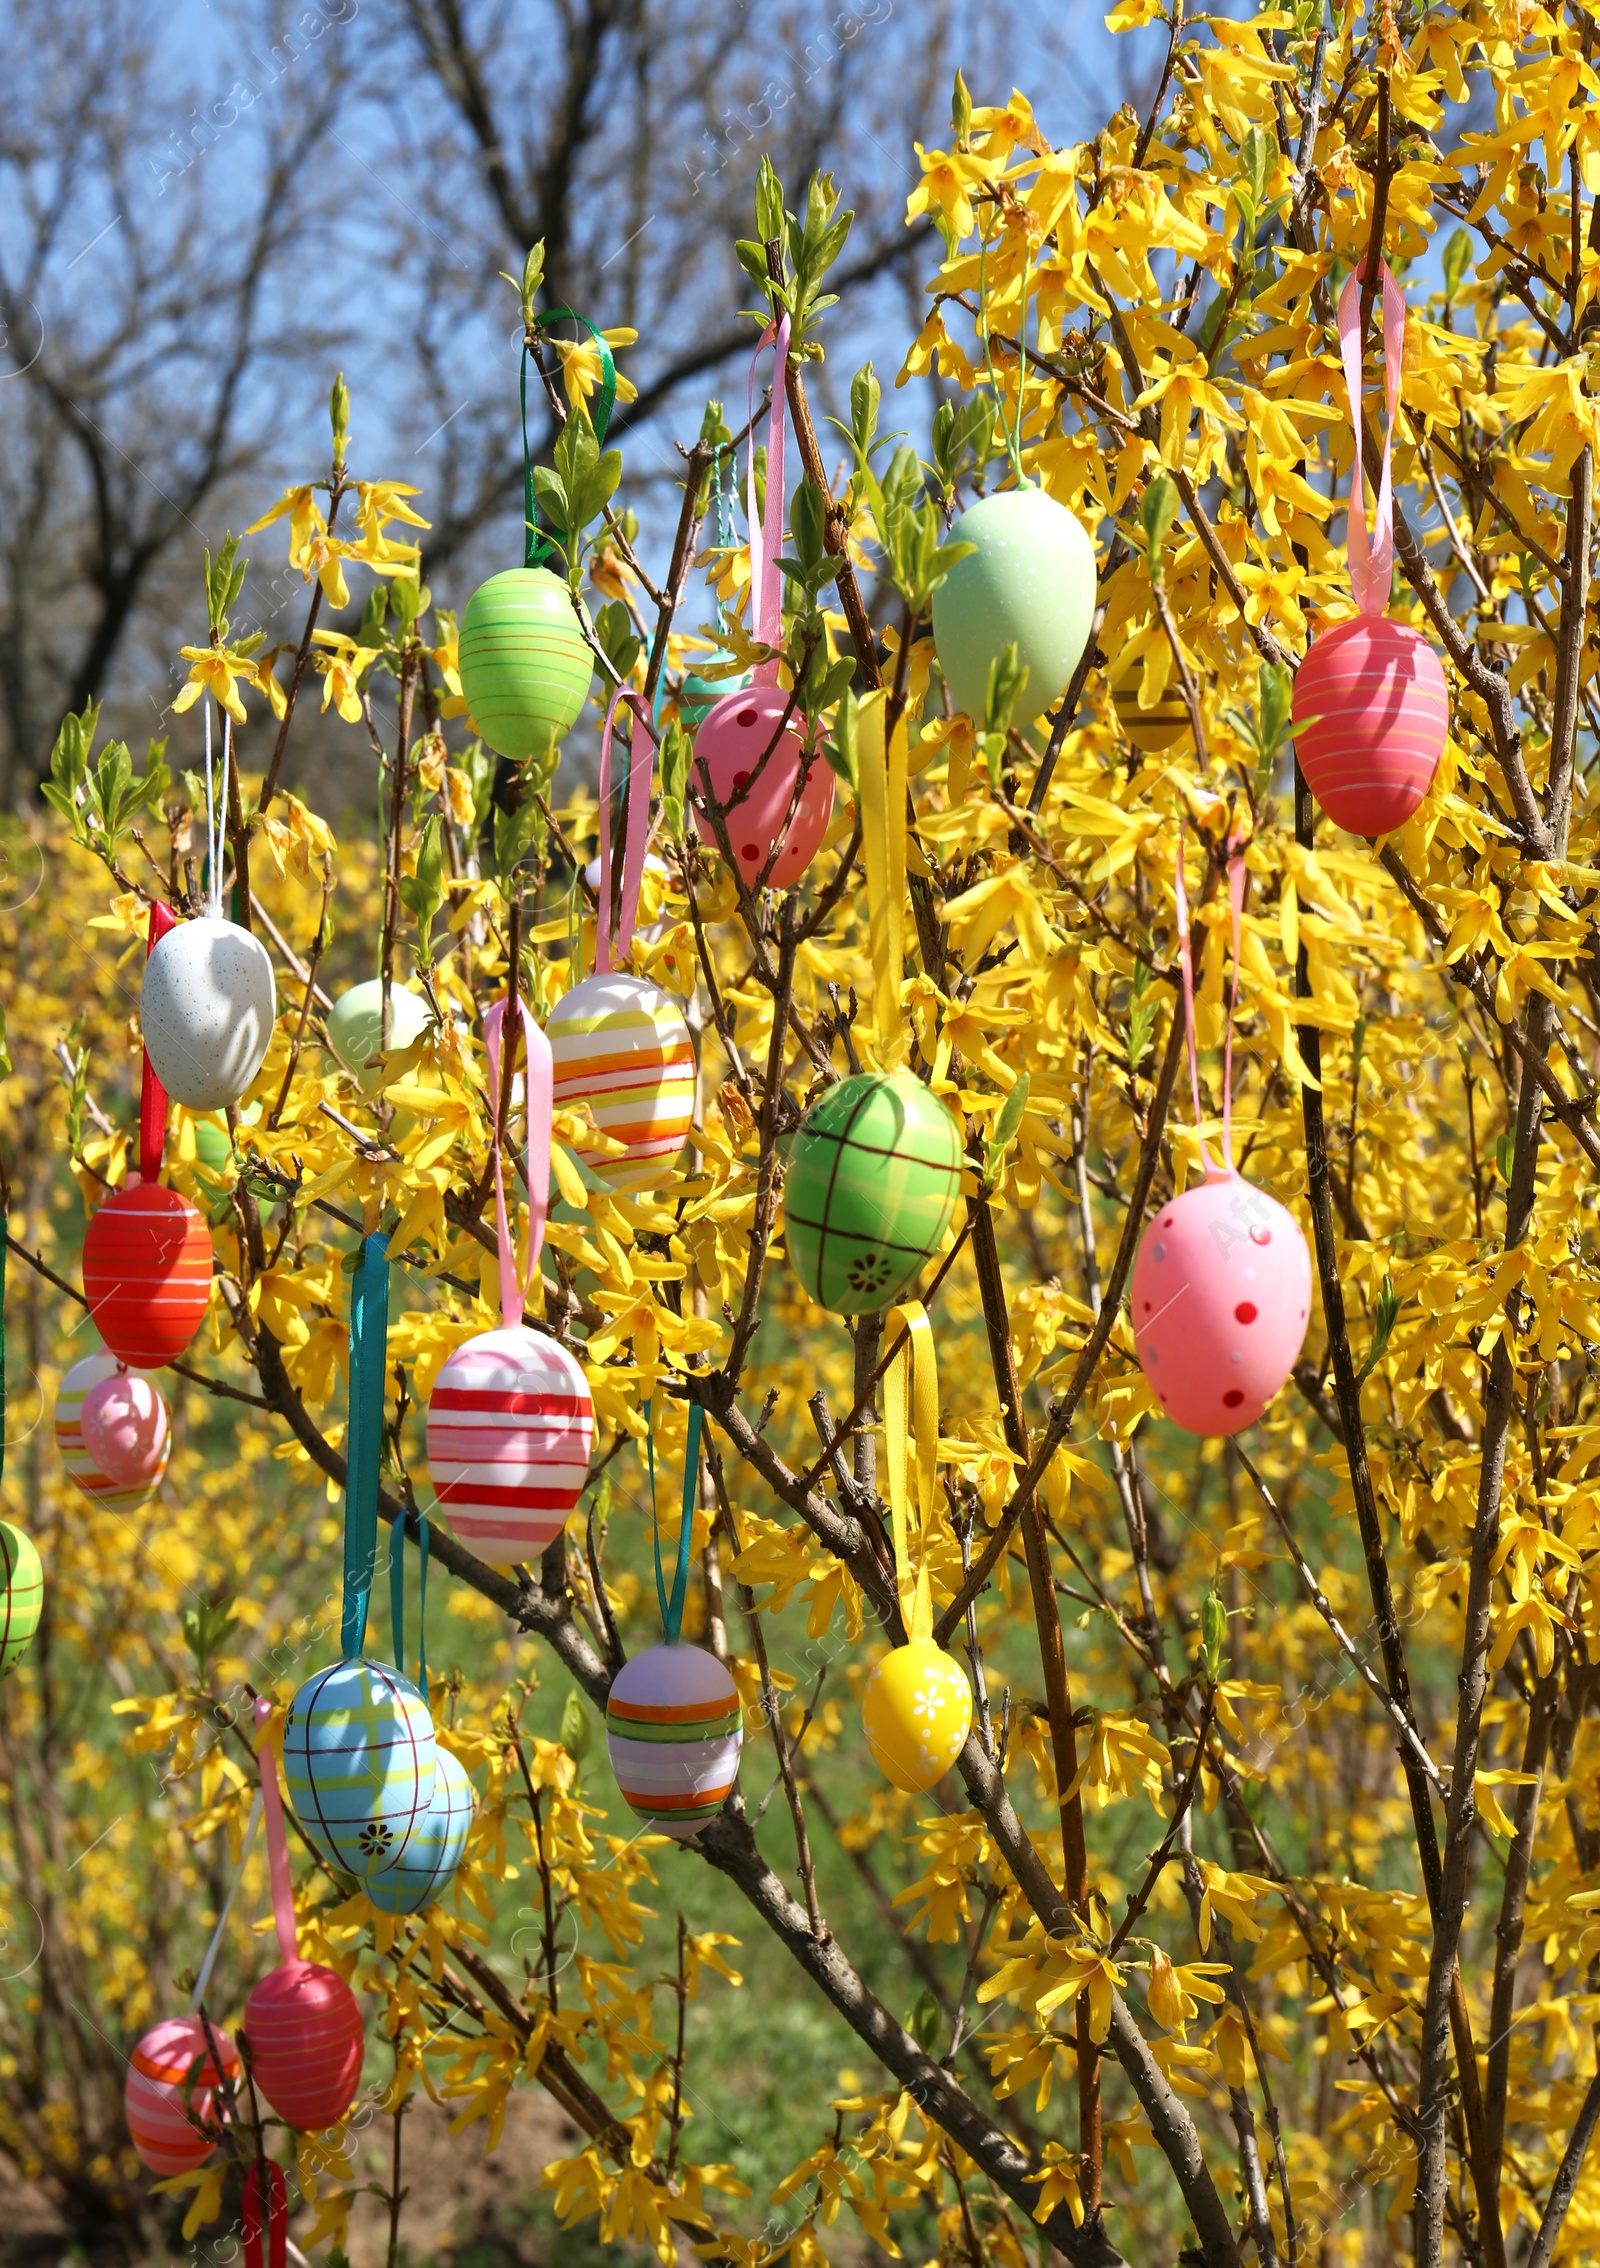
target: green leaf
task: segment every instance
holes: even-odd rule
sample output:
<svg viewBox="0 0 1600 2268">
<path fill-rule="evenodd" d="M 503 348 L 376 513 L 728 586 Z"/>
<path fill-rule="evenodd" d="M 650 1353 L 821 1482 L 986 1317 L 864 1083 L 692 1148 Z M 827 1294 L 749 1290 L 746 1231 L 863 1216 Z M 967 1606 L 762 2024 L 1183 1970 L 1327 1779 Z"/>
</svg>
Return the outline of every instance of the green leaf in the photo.
<svg viewBox="0 0 1600 2268">
<path fill-rule="evenodd" d="M 769 156 L 763 155 L 758 170 L 755 194 L 755 216 L 758 235 L 763 243 L 782 237 L 784 231 L 785 201 L 782 183 Z"/>
<path fill-rule="evenodd" d="M 675 718 L 665 729 L 659 752 L 662 812 L 667 831 L 673 841 L 682 841 L 685 833 L 684 807 L 692 752 L 692 739 Z"/>
<path fill-rule="evenodd" d="M 345 462 L 349 425 L 350 399 L 349 391 L 341 371 L 336 376 L 330 390 L 329 409 L 332 438 L 333 461 L 335 468 L 342 469 Z"/>
<path fill-rule="evenodd" d="M 1494 1152 L 1497 1167 L 1502 1179 L 1509 1185 L 1513 1168 L 1515 1145 L 1515 1134 L 1508 1130 L 1497 1138 Z"/>
<path fill-rule="evenodd" d="M 417 922 L 420 933 L 420 957 L 423 968 L 432 968 L 430 940 L 432 925 L 446 897 L 441 818 L 436 812 L 427 821 L 418 848 L 415 874 L 400 878 L 399 890 L 402 901 Z"/>
<path fill-rule="evenodd" d="M 1214 1586 L 1208 1589 L 1202 1605 L 1201 1620 L 1200 1665 L 1208 1683 L 1214 1685 L 1219 1682 L 1222 1674 L 1227 1625 L 1227 1611 Z"/>
<path fill-rule="evenodd" d="M 840 696 L 832 734 L 824 744 L 824 754 L 835 773 L 856 795 L 859 791 L 859 766 L 857 741 L 858 703 L 848 684 Z"/>
<path fill-rule="evenodd" d="M 208 548 L 204 554 L 204 570 L 207 594 L 208 622 L 214 634 L 226 643 L 228 635 L 228 614 L 242 590 L 248 562 L 239 558 L 239 538 L 228 532 L 215 562 Z"/>
<path fill-rule="evenodd" d="M 1445 302 L 1449 307 L 1459 290 L 1471 257 L 1471 239 L 1466 228 L 1457 228 L 1452 232 L 1443 249 L 1442 262 Z"/>
<path fill-rule="evenodd" d="M 1126 1033 L 1126 1051 L 1130 1070 L 1135 1072 L 1150 1050 L 1159 1002 L 1151 991 L 1151 973 L 1146 963 L 1136 962 L 1131 981 Z"/>
<path fill-rule="evenodd" d="M 597 639 L 620 678 L 626 679 L 632 671 L 642 647 L 627 609 L 623 602 L 612 600 L 602 606 L 595 618 L 594 626 Z"/>
<path fill-rule="evenodd" d="M 1147 484 L 1139 506 L 1139 522 L 1145 538 L 1146 555 L 1152 579 L 1159 573 L 1161 558 L 1167 536 L 1178 515 L 1179 501 L 1176 485 L 1164 470 L 1157 473 Z"/>
<path fill-rule="evenodd" d="M 1251 126 L 1243 136 L 1240 146 L 1241 179 L 1248 192 L 1252 216 L 1259 213 L 1266 199 L 1267 186 L 1276 163 L 1277 149 L 1275 138 L 1257 126 Z"/>
<path fill-rule="evenodd" d="M 202 1596 L 198 1607 L 182 1609 L 181 1622 L 185 1638 L 195 1658 L 198 1675 L 203 1681 L 209 1659 L 224 1648 L 238 1626 L 238 1619 L 229 1610 L 232 1602 L 227 1598 L 214 1602 Z"/>
<path fill-rule="evenodd" d="M 1258 710 L 1263 748 L 1275 756 L 1289 732 L 1293 685 L 1292 674 L 1286 666 L 1263 662 L 1258 670 Z"/>
<path fill-rule="evenodd" d="M 1028 671 L 1020 660 L 1018 644 L 1012 640 L 990 661 L 985 696 L 985 725 L 988 733 L 1003 735 L 1008 731 L 1017 701 L 1027 681 Z"/>
<path fill-rule="evenodd" d="M 563 1706 L 559 1734 L 561 1745 L 576 1762 L 581 1762 L 589 1751 L 593 1738 L 592 1720 L 575 1689 L 569 1689 Z"/>
<path fill-rule="evenodd" d="M 931 1987 L 926 1985 L 907 2011 L 904 2020 L 905 2026 L 925 2055 L 932 2057 L 943 2036 L 945 2023 L 942 2009 Z"/>
<path fill-rule="evenodd" d="M 959 67 L 955 74 L 951 108 L 951 123 L 958 145 L 966 145 L 970 132 L 972 109 L 971 97 Z"/>
<path fill-rule="evenodd" d="M 519 783 L 520 791 L 515 808 L 508 810 L 495 806 L 493 827 L 493 843 L 496 872 L 503 894 L 509 896 L 512 878 L 516 869 L 533 845 L 543 821 L 535 796 Z"/>
<path fill-rule="evenodd" d="M 985 1143 L 984 1187 L 989 1190 L 998 1184 L 1006 1155 L 1020 1128 L 1027 1104 L 1030 1085 L 1029 1074 L 1023 1073 L 1018 1078 L 1006 1098 L 997 1116 L 992 1134 Z"/>
<path fill-rule="evenodd" d="M 1386 1274 L 1383 1279 L 1375 1306 L 1374 1333 L 1370 1351 L 1358 1377 L 1358 1384 L 1364 1382 L 1385 1355 L 1399 1311 L 1400 1302 L 1394 1291 L 1390 1277 Z"/>
</svg>

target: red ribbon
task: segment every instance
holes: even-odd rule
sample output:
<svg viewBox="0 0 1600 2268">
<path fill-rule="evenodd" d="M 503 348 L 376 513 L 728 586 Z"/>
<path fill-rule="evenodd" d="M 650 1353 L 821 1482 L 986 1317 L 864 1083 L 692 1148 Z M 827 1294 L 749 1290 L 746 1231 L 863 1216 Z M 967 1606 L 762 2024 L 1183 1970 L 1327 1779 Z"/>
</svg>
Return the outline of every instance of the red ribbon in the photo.
<svg viewBox="0 0 1600 2268">
<path fill-rule="evenodd" d="M 139 1171 L 141 1181 L 151 1183 L 159 1181 L 166 1133 L 168 1098 L 146 1051 L 144 1055 L 141 1086 Z M 157 944 L 176 924 L 176 917 L 162 901 L 152 901 L 147 940 L 147 957 Z"/>
<path fill-rule="evenodd" d="M 286 2268 L 288 2211 L 286 2179 L 282 2168 L 274 2162 L 259 2160 L 248 2168 L 243 2186 L 241 2222 L 246 2268 Z M 265 2170 L 267 2195 L 266 2220 L 267 2246 L 264 2260 L 262 2243 L 263 2221 L 260 2176 Z"/>
</svg>

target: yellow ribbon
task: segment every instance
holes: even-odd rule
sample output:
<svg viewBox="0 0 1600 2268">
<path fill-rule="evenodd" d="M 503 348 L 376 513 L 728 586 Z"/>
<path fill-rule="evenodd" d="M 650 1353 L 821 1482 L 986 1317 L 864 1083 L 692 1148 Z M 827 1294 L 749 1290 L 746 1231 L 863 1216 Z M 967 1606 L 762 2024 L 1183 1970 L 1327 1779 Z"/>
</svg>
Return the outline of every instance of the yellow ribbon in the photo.
<svg viewBox="0 0 1600 2268">
<path fill-rule="evenodd" d="M 906 860 L 906 796 L 907 750 L 903 718 L 885 744 L 887 691 L 879 690 L 866 696 L 859 707 L 857 734 L 858 784 L 874 978 L 874 1012 L 878 1059 L 885 1067 L 905 1060 L 907 1042 L 900 1011 Z"/>
<path fill-rule="evenodd" d="M 885 1319 L 885 1336 L 891 1345 L 904 1333 L 904 1342 L 884 1375 L 885 1452 L 897 1586 L 902 1616 L 910 1641 L 932 1642 L 933 1618 L 926 1550 L 937 1490 L 937 1456 L 939 1413 L 936 1362 L 931 1324 L 920 1302 L 908 1301 L 892 1309 Z M 913 1437 L 915 1446 L 917 1519 L 915 1574 L 909 1532 L 908 1457 Z"/>
</svg>

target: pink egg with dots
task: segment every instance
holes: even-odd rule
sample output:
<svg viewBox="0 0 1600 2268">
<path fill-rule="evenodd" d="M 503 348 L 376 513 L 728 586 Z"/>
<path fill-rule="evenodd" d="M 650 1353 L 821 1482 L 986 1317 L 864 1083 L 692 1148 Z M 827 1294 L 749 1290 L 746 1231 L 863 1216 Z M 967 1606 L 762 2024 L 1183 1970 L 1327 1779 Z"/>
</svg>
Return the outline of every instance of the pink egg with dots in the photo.
<svg viewBox="0 0 1600 2268">
<path fill-rule="evenodd" d="M 820 845 L 832 813 L 834 793 L 833 771 L 819 748 L 807 746 L 804 718 L 797 708 L 788 715 L 790 695 L 776 684 L 759 684 L 725 695 L 708 713 L 695 733 L 695 786 L 722 805 L 729 840 L 741 875 L 749 886 L 789 887 L 803 874 Z M 693 815 L 702 841 L 712 849 L 720 848 L 711 820 L 698 810 Z"/>
<path fill-rule="evenodd" d="M 1222 1171 L 1163 1206 L 1143 1234 L 1132 1272 L 1131 1301 L 1136 1349 L 1161 1411 L 1196 1436 L 1231 1436 L 1256 1420 L 1286 1382 L 1304 1341 L 1311 1295 L 1311 1263 L 1305 1240 L 1291 1214 L 1276 1200 L 1232 1171 Z"/>
<path fill-rule="evenodd" d="M 166 1462 L 169 1426 L 165 1401 L 153 1380 L 143 1374 L 119 1371 L 91 1386 L 84 1400 L 80 1422 L 83 1442 L 98 1472 L 119 1488 L 151 1486 L 160 1477 Z"/>
</svg>

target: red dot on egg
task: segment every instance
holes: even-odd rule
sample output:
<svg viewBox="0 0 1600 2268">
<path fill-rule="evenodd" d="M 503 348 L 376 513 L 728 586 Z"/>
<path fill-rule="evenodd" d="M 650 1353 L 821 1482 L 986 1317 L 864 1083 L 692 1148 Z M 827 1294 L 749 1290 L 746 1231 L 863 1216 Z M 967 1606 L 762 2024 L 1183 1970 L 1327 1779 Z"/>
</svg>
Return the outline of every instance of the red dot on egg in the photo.
<svg viewBox="0 0 1600 2268">
<path fill-rule="evenodd" d="M 757 722 L 757 712 L 754 706 L 748 705 L 736 713 L 736 723 L 743 728 L 749 728 Z"/>
<path fill-rule="evenodd" d="M 759 846 L 753 844 L 747 844 L 742 847 L 741 856 L 744 862 L 748 864 L 758 863 L 760 856 Z"/>
<path fill-rule="evenodd" d="M 1224 1407 L 1231 1409 L 1236 1408 L 1242 1404 L 1245 1398 L 1241 1389 L 1230 1389 L 1222 1397 Z"/>
<path fill-rule="evenodd" d="M 1245 1301 L 1237 1305 L 1234 1312 L 1236 1321 L 1243 1325 L 1251 1324 L 1256 1320 L 1258 1311 L 1253 1302 Z"/>
<path fill-rule="evenodd" d="M 1250 1231 L 1251 1241 L 1259 1246 L 1268 1246 L 1271 1241 L 1271 1230 L 1263 1227 L 1253 1227 Z"/>
</svg>

